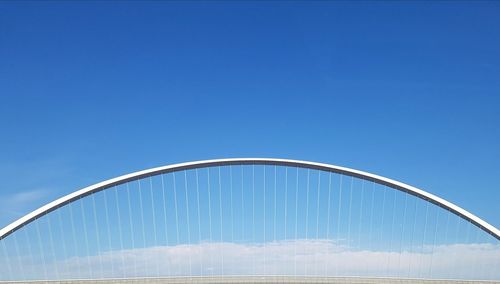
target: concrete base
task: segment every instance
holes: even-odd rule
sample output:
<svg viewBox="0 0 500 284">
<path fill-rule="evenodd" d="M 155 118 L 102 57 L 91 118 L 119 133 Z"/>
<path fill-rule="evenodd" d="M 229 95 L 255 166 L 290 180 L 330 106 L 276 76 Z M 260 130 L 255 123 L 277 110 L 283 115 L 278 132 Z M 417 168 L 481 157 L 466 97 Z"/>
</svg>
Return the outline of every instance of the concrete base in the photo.
<svg viewBox="0 0 500 284">
<path fill-rule="evenodd" d="M 174 284 L 197 283 L 207 284 L 224 283 L 238 283 L 242 284 L 259 283 L 323 283 L 350 284 L 411 284 L 415 283 L 424 284 L 442 284 L 446 283 L 459 284 L 485 284 L 500 283 L 500 281 L 445 280 L 409 279 L 385 278 L 340 277 L 332 277 L 274 276 L 233 276 L 219 277 L 215 276 L 213 277 L 180 277 L 158 278 L 144 278 L 122 279 L 79 280 L 65 280 L 43 281 L 0 281 L 0 284 L 18 284 L 22 283 L 39 284 L 88 284 L 92 283 L 109 284 L 137 284 L 141 283 L 150 284 Z"/>
</svg>

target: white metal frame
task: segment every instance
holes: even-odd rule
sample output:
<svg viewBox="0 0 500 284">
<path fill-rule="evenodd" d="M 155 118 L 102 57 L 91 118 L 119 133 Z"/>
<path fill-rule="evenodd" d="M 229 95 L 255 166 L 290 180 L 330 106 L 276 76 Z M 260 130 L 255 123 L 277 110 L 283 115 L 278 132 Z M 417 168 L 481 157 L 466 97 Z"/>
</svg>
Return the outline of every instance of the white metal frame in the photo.
<svg viewBox="0 0 500 284">
<path fill-rule="evenodd" d="M 215 166 L 255 164 L 267 165 L 275 165 L 295 167 L 308 168 L 338 173 L 363 179 L 382 184 L 397 190 L 403 191 L 439 206 L 470 222 L 487 233 L 500 240 L 500 231 L 496 228 L 473 214 L 463 209 L 458 206 L 432 194 L 412 186 L 387 178 L 373 174 L 353 169 L 328 164 L 297 160 L 266 158 L 234 158 L 232 159 L 220 159 L 199 161 L 175 164 L 140 171 L 107 180 L 76 191 L 47 204 L 13 222 L 0 230 L 0 240 L 36 219 L 60 207 L 91 194 L 126 182 L 164 173 L 173 172 L 190 169 L 201 168 Z"/>
</svg>

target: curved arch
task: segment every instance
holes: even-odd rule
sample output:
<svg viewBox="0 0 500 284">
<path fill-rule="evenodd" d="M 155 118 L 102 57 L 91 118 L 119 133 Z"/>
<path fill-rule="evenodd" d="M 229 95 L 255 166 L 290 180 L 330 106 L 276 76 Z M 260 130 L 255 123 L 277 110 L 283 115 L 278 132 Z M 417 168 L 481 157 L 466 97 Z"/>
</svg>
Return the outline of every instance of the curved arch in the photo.
<svg viewBox="0 0 500 284">
<path fill-rule="evenodd" d="M 231 159 L 223 159 L 207 160 L 175 164 L 140 171 L 107 180 L 84 188 L 69 194 L 45 205 L 13 222 L 0 230 L 0 240 L 36 219 L 67 204 L 84 197 L 93 193 L 98 192 L 122 183 L 160 174 L 184 170 L 214 166 L 255 164 L 268 165 L 274 165 L 307 168 L 337 173 L 367 180 L 387 186 L 410 194 L 439 206 L 468 221 L 487 233 L 500 240 L 500 231 L 496 228 L 473 214 L 452 203 L 425 191 L 409 185 L 387 178 L 373 174 L 353 169 L 328 164 L 297 160 L 268 158 L 233 158 Z"/>
</svg>

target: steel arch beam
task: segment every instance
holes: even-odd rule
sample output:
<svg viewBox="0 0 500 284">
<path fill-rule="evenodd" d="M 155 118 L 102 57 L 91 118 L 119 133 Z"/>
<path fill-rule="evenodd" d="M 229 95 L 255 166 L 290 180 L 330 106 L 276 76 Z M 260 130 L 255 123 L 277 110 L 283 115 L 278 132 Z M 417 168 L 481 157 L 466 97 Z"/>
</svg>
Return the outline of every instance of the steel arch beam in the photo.
<svg viewBox="0 0 500 284">
<path fill-rule="evenodd" d="M 268 158 L 234 158 L 230 159 L 216 159 L 174 164 L 140 171 L 107 180 L 84 188 L 69 194 L 45 205 L 13 222 L 0 230 L 0 240 L 1 240 L 31 222 L 67 204 L 91 194 L 98 192 L 117 185 L 147 177 L 167 173 L 185 170 L 215 166 L 240 165 L 274 165 L 294 167 L 307 168 L 337 173 L 375 182 L 410 194 L 439 206 L 468 221 L 487 233 L 500 240 L 500 231 L 496 228 L 473 214 L 452 203 L 425 191 L 409 185 L 387 178 L 373 174 L 353 169 L 328 164 L 297 160 Z"/>
</svg>

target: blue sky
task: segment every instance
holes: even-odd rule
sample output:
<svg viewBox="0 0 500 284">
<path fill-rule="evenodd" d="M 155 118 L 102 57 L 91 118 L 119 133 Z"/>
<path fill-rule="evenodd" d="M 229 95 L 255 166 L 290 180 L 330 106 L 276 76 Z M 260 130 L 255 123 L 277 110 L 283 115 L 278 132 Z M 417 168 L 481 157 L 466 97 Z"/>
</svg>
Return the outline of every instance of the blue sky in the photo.
<svg viewBox="0 0 500 284">
<path fill-rule="evenodd" d="M 0 227 L 55 198 L 108 178 L 146 168 L 178 162 L 223 157 L 277 157 L 309 160 L 337 164 L 383 175 L 425 189 L 457 204 L 499 227 L 500 217 L 498 213 L 500 159 L 500 79 L 500 4 L 496 2 L 383 3 L 359 2 L 213 2 L 110 2 L 0 2 Z"/>
</svg>

